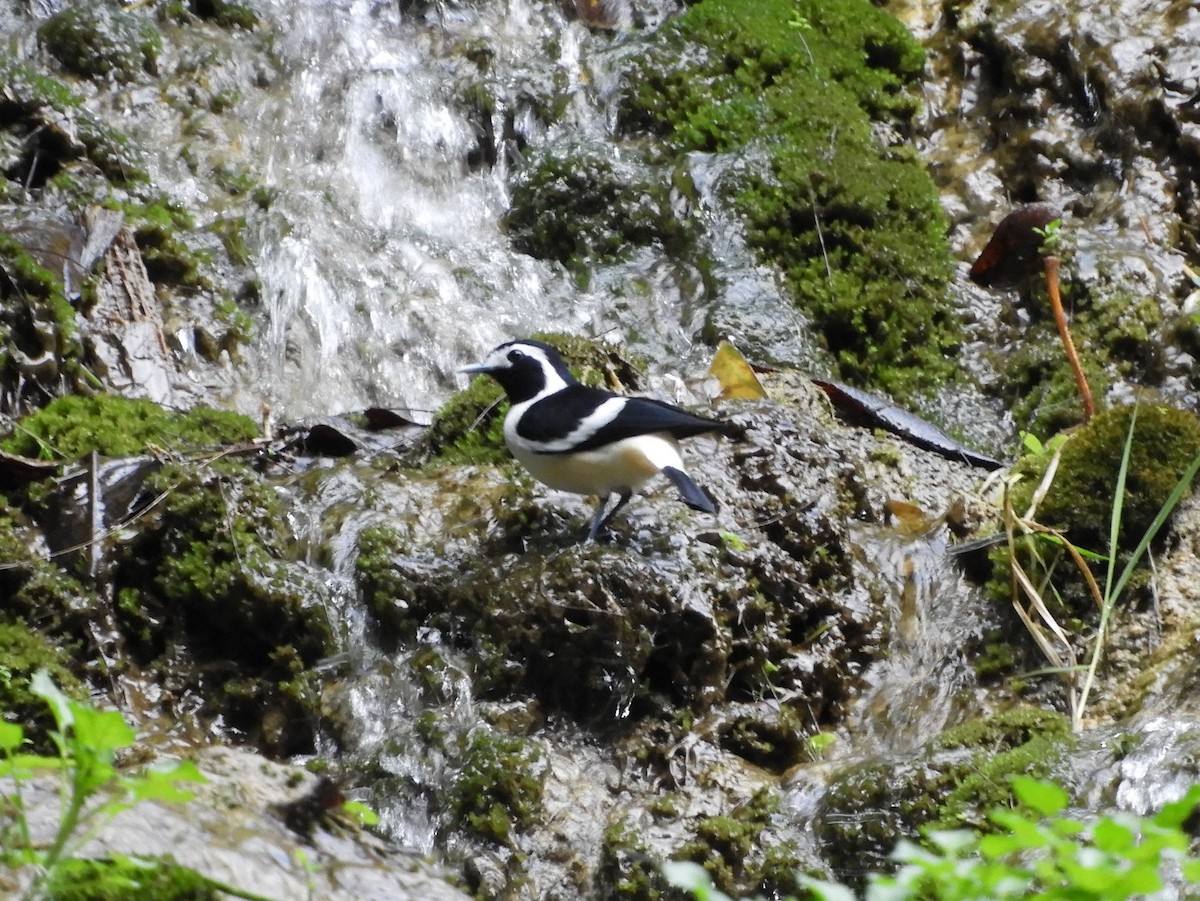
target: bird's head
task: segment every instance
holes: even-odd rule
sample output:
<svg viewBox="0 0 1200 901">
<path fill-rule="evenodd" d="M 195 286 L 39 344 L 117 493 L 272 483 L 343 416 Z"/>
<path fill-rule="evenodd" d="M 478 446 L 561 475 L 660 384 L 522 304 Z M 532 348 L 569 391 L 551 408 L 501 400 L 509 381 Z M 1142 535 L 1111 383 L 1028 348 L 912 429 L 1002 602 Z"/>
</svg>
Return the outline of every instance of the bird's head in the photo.
<svg viewBox="0 0 1200 901">
<path fill-rule="evenodd" d="M 542 342 L 531 339 L 522 339 L 505 343 L 495 348 L 483 362 L 459 368 L 459 372 L 473 374 L 487 374 L 498 381 L 512 402 L 519 403 L 537 396 L 559 390 L 576 382 L 555 348 Z"/>
</svg>

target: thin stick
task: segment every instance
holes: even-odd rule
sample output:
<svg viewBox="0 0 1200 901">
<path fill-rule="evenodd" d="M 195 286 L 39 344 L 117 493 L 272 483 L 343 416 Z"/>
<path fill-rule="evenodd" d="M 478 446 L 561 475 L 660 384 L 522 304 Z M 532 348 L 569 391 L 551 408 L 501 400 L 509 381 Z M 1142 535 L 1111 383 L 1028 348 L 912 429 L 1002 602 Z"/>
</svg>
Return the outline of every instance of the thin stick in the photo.
<svg viewBox="0 0 1200 901">
<path fill-rule="evenodd" d="M 1045 256 L 1043 261 L 1047 287 L 1052 311 L 1068 361 L 1071 367 L 1083 402 L 1084 422 L 1090 421 L 1095 412 L 1093 398 L 1072 339 L 1069 330 L 1062 304 L 1059 289 L 1059 262 L 1057 256 L 1051 254 Z"/>
</svg>

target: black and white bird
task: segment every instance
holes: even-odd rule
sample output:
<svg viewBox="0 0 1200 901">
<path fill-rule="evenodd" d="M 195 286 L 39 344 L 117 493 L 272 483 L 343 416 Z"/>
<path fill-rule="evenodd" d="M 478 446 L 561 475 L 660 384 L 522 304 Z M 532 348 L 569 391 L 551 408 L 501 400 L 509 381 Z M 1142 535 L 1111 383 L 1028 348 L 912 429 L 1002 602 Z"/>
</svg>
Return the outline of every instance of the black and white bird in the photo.
<svg viewBox="0 0 1200 901">
<path fill-rule="evenodd" d="M 670 480 L 687 506 L 706 513 L 716 513 L 714 502 L 685 472 L 678 445 L 680 439 L 711 432 L 730 432 L 729 424 L 693 414 L 667 403 L 643 397 L 624 396 L 578 383 L 552 345 L 524 338 L 500 345 L 481 363 L 461 368 L 459 372 L 488 374 L 502 385 L 512 405 L 504 421 L 505 442 L 514 456 L 536 479 L 552 488 L 600 498 L 586 538 L 591 542 L 640 487 L 660 473 Z M 616 505 L 604 515 L 611 495 L 619 496 Z"/>
</svg>

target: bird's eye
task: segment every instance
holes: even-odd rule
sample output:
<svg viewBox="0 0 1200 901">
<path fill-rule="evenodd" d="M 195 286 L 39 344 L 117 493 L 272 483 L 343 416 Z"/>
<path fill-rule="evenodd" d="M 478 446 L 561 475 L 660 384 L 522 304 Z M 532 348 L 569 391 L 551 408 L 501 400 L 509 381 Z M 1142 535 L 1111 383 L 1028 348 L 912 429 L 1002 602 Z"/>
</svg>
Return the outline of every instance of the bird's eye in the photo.
<svg viewBox="0 0 1200 901">
<path fill-rule="evenodd" d="M 525 354 L 518 350 L 513 349 L 506 355 L 510 363 L 517 363 L 525 357 Z"/>
</svg>

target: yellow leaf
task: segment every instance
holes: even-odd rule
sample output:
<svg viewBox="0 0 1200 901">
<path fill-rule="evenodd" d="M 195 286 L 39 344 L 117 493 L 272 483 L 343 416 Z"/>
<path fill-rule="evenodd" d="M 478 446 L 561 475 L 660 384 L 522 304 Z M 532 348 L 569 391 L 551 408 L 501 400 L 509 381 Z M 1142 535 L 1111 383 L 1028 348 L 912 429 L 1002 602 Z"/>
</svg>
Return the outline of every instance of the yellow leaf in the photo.
<svg viewBox="0 0 1200 901">
<path fill-rule="evenodd" d="M 739 350 L 728 341 L 722 340 L 718 347 L 711 364 L 709 374 L 717 379 L 721 387 L 721 398 L 759 399 L 766 398 L 766 393 L 751 367 Z"/>
</svg>

